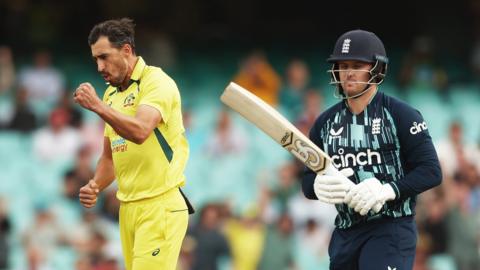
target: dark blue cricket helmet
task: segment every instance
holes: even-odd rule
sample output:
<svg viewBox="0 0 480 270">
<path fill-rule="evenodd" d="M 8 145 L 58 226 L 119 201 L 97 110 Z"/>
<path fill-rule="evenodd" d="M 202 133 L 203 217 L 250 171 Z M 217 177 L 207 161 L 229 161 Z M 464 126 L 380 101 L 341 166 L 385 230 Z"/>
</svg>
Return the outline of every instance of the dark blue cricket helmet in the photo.
<svg viewBox="0 0 480 270">
<path fill-rule="evenodd" d="M 372 78 L 372 82 L 381 83 L 386 75 L 388 60 L 383 42 L 374 33 L 363 30 L 353 30 L 347 32 L 340 36 L 336 42 L 333 52 L 326 61 L 333 64 L 332 71 L 338 69 L 336 65 L 338 61 L 354 60 L 366 62 L 370 63 L 374 63 L 373 67 L 370 71 Z M 337 75 L 332 72 L 332 76 Z"/>
<path fill-rule="evenodd" d="M 343 60 L 355 60 L 373 63 L 377 61 L 387 63 L 388 59 L 386 53 L 385 48 L 382 42 L 374 33 L 362 30 L 354 30 L 345 33 L 339 37 L 335 45 L 334 50 L 330 57 L 326 60 L 331 63 Z"/>
</svg>

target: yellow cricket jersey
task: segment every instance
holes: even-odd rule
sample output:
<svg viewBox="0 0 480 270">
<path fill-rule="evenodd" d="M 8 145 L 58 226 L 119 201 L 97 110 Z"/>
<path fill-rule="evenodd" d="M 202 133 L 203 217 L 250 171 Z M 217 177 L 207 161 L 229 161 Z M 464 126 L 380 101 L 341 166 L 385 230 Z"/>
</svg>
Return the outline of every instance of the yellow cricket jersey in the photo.
<svg viewBox="0 0 480 270">
<path fill-rule="evenodd" d="M 174 81 L 158 67 L 147 66 L 142 58 L 139 57 L 132 74 L 129 87 L 123 91 L 119 91 L 115 86 L 108 87 L 102 100 L 113 109 L 125 115 L 135 116 L 139 105 L 147 105 L 156 109 L 161 113 L 162 121 L 144 142 L 140 145 L 127 140 L 118 135 L 110 125 L 106 124 L 105 129 L 105 136 L 109 138 L 112 152 L 115 174 L 118 184 L 117 198 L 122 202 L 134 201 L 157 196 L 175 187 L 183 186 L 185 182 L 184 172 L 189 153 L 188 144 L 184 134 L 184 129 L 182 119 L 180 94 Z"/>
</svg>

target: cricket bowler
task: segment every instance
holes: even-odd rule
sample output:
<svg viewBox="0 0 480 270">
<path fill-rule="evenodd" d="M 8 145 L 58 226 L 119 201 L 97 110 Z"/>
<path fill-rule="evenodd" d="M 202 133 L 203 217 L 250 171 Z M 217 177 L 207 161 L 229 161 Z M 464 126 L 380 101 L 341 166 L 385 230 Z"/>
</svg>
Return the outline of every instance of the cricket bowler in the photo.
<svg viewBox="0 0 480 270">
<path fill-rule="evenodd" d="M 176 269 L 179 253 L 187 228 L 189 214 L 194 210 L 179 188 L 185 184 L 184 171 L 189 154 L 189 150 L 183 127 L 180 94 L 176 84 L 161 68 L 147 65 L 142 57 L 135 55 L 134 26 L 132 19 L 125 18 L 117 20 L 108 20 L 95 25 L 89 35 L 88 39 L 93 59 L 96 63 L 98 71 L 109 85 L 101 101 L 91 83 L 81 83 L 74 93 L 74 101 L 86 109 L 95 113 L 105 121 L 104 142 L 103 152 L 98 162 L 94 178 L 79 190 L 80 203 L 88 209 L 96 204 L 98 194 L 116 179 L 118 184 L 117 197 L 121 203 L 119 217 L 120 233 L 126 270 Z"/>
</svg>

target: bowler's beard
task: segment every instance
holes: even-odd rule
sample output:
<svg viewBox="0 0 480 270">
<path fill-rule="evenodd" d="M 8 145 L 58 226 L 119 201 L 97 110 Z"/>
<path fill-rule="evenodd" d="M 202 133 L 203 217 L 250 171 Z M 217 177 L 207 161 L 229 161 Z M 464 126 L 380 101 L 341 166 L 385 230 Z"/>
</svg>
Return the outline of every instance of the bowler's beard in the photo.
<svg viewBox="0 0 480 270">
<path fill-rule="evenodd" d="M 115 78 L 111 78 L 113 79 L 108 83 L 111 85 L 118 88 L 120 87 L 120 89 L 122 85 L 125 80 L 125 78 L 127 75 L 127 67 L 125 66 L 121 71 L 119 77 Z"/>
<path fill-rule="evenodd" d="M 117 87 L 117 88 L 121 86 L 122 82 L 118 81 L 120 80 L 116 80 L 114 81 L 110 81 L 108 82 L 111 86 L 116 87 Z"/>
</svg>

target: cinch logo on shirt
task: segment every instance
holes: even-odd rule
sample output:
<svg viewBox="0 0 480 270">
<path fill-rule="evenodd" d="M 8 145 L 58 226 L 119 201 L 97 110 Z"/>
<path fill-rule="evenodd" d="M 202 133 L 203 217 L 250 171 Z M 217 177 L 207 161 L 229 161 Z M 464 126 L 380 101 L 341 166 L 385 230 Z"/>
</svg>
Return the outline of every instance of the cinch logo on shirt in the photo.
<svg viewBox="0 0 480 270">
<path fill-rule="evenodd" d="M 410 129 L 410 133 L 413 135 L 417 134 L 423 131 L 428 129 L 428 128 L 425 121 L 421 123 L 416 124 L 418 123 L 417 122 L 413 122 L 413 126 Z"/>
<path fill-rule="evenodd" d="M 345 150 L 341 147 L 338 151 L 338 155 L 331 156 L 332 161 L 336 168 L 341 168 L 355 166 L 359 165 L 363 166 L 365 165 L 382 164 L 380 153 L 369 149 L 365 152 L 359 152 L 355 154 L 353 153 L 348 153 L 344 155 Z"/>
</svg>

